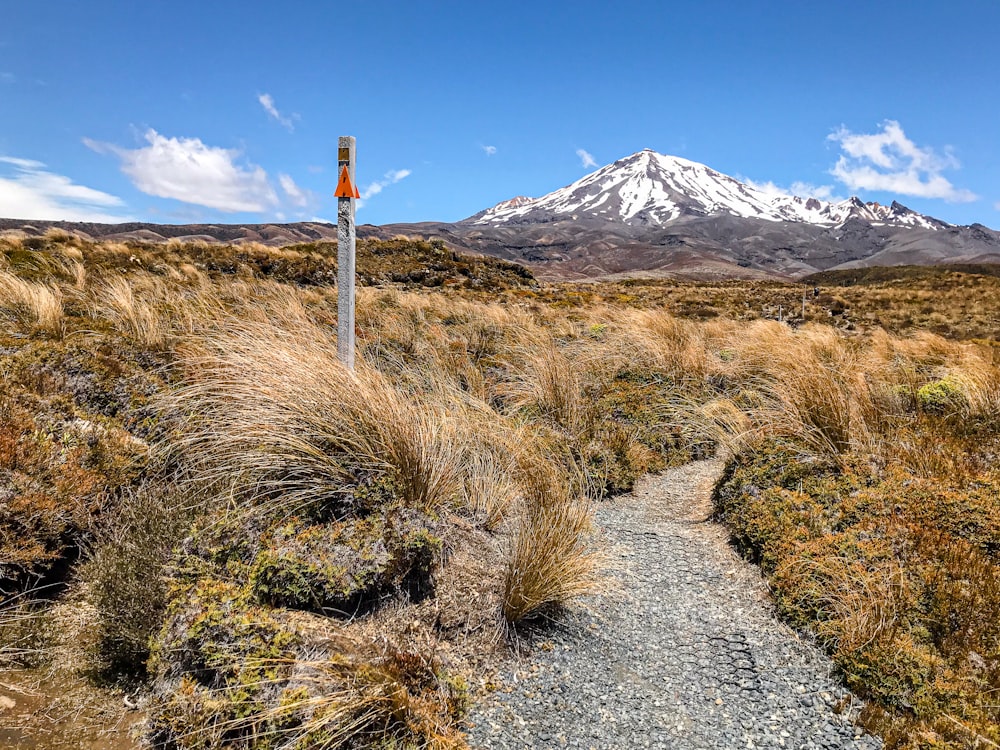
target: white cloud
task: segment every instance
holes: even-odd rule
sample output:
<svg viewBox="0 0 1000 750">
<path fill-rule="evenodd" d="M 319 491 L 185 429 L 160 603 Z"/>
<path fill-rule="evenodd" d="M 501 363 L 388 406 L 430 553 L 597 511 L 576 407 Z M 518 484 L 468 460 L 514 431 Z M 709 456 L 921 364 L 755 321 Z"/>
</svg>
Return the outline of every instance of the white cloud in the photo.
<svg viewBox="0 0 1000 750">
<path fill-rule="evenodd" d="M 998 211 L 1000 211 L 1000 202 L 997 202 L 994 206 L 994 208 Z"/>
<path fill-rule="evenodd" d="M 778 185 L 771 181 L 763 182 L 757 182 L 747 178 L 740 179 L 749 186 L 764 193 L 769 197 L 786 197 L 795 196 L 805 198 L 816 198 L 823 201 L 836 202 L 844 200 L 842 196 L 835 195 L 833 185 L 815 185 L 801 181 L 795 181 L 787 188 Z"/>
<path fill-rule="evenodd" d="M 36 220 L 57 220 L 108 223 L 118 223 L 130 220 L 130 217 L 107 212 L 111 209 L 125 206 L 121 199 L 113 195 L 75 183 L 70 178 L 47 171 L 45 164 L 37 161 L 10 157 L 0 157 L 0 217 Z"/>
<path fill-rule="evenodd" d="M 815 185 L 801 181 L 794 181 L 789 189 L 792 195 L 808 198 L 816 198 L 820 200 L 833 202 L 845 200 L 845 198 L 834 194 L 834 187 L 831 185 Z"/>
<path fill-rule="evenodd" d="M 368 185 L 361 193 L 361 198 L 357 205 L 358 208 L 362 207 L 365 201 L 378 194 L 386 187 L 399 182 L 411 174 L 411 170 L 404 169 L 398 170 L 391 170 L 385 174 L 382 180 L 375 181 Z"/>
<path fill-rule="evenodd" d="M 282 115 L 276 107 L 273 98 L 270 94 L 265 93 L 258 95 L 258 101 L 269 115 L 291 132 L 294 131 L 294 124 L 292 118 Z M 295 114 L 293 117 L 297 117 Z"/>
<path fill-rule="evenodd" d="M 739 176 L 738 179 L 750 187 L 763 193 L 770 197 L 782 197 L 791 195 L 789 190 L 778 185 L 771 181 L 762 182 L 758 182 L 746 177 Z"/>
<path fill-rule="evenodd" d="M 310 194 L 298 186 L 294 181 L 292 177 L 286 174 L 279 174 L 279 182 L 282 189 L 293 204 L 303 208 L 309 205 L 310 201 Z"/>
<path fill-rule="evenodd" d="M 881 131 L 871 134 L 854 134 L 843 126 L 829 136 L 828 140 L 839 143 L 842 153 L 830 173 L 851 190 L 876 190 L 926 198 L 937 198 L 952 202 L 968 202 L 977 200 L 977 196 L 969 190 L 957 188 L 941 174 L 944 170 L 957 168 L 961 165 L 946 147 L 944 154 L 939 154 L 932 148 L 918 146 L 906 136 L 898 121 L 886 120 L 881 125 Z"/>
<path fill-rule="evenodd" d="M 576 154 L 581 160 L 581 165 L 585 168 L 593 168 L 598 166 L 598 165 L 594 158 L 590 153 L 583 149 L 580 148 L 576 150 Z"/>
<path fill-rule="evenodd" d="M 244 166 L 235 162 L 241 156 L 240 151 L 208 146 L 197 138 L 168 138 L 149 128 L 145 134 L 148 146 L 136 149 L 124 149 L 117 146 L 84 139 L 85 145 L 99 153 L 113 153 L 121 159 L 123 171 L 138 189 L 147 194 L 230 212 L 263 212 L 279 202 L 263 168 L 249 163 Z"/>
<path fill-rule="evenodd" d="M 485 153 L 489 156 L 496 154 L 497 150 L 496 146 L 488 145 L 483 145 L 481 147 Z"/>
</svg>

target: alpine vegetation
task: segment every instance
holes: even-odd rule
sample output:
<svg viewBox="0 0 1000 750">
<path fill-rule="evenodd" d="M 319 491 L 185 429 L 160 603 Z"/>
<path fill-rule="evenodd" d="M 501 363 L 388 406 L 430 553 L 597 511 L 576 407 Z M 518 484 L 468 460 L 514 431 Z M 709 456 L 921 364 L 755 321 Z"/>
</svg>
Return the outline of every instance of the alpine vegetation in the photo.
<svg viewBox="0 0 1000 750">
<path fill-rule="evenodd" d="M 336 357 L 336 266 L 330 245 L 312 242 L 278 249 L 257 245 L 102 243 L 52 232 L 40 237 L 0 238 L 0 384 L 0 654 L 7 684 L 52 694 L 52 710 L 26 719 L 20 731 L 58 744 L 77 740 L 71 732 L 120 720 L 124 705 L 140 705 L 142 741 L 166 748 L 466 747 L 462 720 L 471 702 L 483 699 L 512 652 L 606 585 L 608 559 L 592 512 L 648 474 L 717 454 L 726 467 L 714 494 L 715 513 L 742 554 L 761 567 L 781 616 L 825 647 L 846 685 L 867 702 L 860 720 L 893 747 L 973 748 L 998 743 L 1000 580 L 997 470 L 1000 363 L 990 316 L 969 299 L 1000 299 L 999 280 L 978 268 L 881 272 L 863 282 L 824 277 L 822 294 L 789 282 L 638 282 L 544 285 L 514 264 L 464 256 L 435 243 L 404 239 L 359 241 L 357 370 L 344 370 Z"/>
</svg>

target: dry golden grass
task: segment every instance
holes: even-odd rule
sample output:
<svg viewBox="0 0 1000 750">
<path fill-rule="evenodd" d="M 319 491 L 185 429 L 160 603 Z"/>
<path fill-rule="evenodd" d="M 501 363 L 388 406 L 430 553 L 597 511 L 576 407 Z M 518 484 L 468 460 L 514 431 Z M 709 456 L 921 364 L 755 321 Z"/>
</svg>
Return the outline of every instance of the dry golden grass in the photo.
<svg viewBox="0 0 1000 750">
<path fill-rule="evenodd" d="M 784 321 L 819 323 L 845 330 L 870 332 L 884 330 L 897 335 L 928 331 L 956 339 L 1000 339 L 1000 327 L 995 312 L 1000 295 L 1000 278 L 990 265 L 954 270 L 947 267 L 900 268 L 859 270 L 857 284 L 851 277 L 852 272 L 836 272 L 831 278 L 793 283 L 766 281 L 729 281 L 703 282 L 668 280 L 641 280 L 597 284 L 589 283 L 548 285 L 529 293 L 518 292 L 515 297 L 550 304 L 571 312 L 606 304 L 624 310 L 637 308 L 666 311 L 681 318 L 708 322 L 722 317 L 747 322 L 765 318 L 777 320 L 780 308 Z M 801 318 L 803 292 L 806 292 L 805 321 Z M 820 296 L 813 296 L 814 285 L 820 286 Z"/>
<path fill-rule="evenodd" d="M 64 314 L 62 290 L 57 285 L 27 281 L 9 272 L 0 270 L 0 307 L 27 327 L 37 329 L 51 336 L 60 337 L 63 333 Z"/>
<path fill-rule="evenodd" d="M 863 649 L 878 641 L 889 641 L 895 636 L 907 616 L 912 596 L 903 566 L 898 560 L 889 560 L 874 570 L 867 569 L 862 561 L 848 557 L 827 556 L 819 559 L 789 558 L 775 571 L 776 578 L 817 609 L 818 631 L 834 648 L 850 652 Z"/>
<path fill-rule="evenodd" d="M 73 287 L 76 292 L 82 292 L 86 289 L 87 283 L 87 271 L 85 265 L 76 259 L 72 259 L 68 265 L 70 274 L 73 280 Z"/>
<path fill-rule="evenodd" d="M 462 490 L 464 504 L 478 522 L 487 530 L 497 530 L 507 521 L 512 519 L 520 510 L 521 492 L 513 478 L 516 470 L 516 460 L 509 455 L 501 456 L 490 450 L 472 450 L 467 456 Z"/>
<path fill-rule="evenodd" d="M 225 482 L 264 498 L 279 498 L 292 509 L 342 496 L 358 468 L 393 478 L 408 504 L 422 508 L 438 508 L 457 494 L 461 455 L 442 407 L 431 404 L 417 406 L 376 371 L 362 366 L 353 374 L 338 363 L 336 346 L 326 331 L 300 320 L 294 333 L 269 323 L 233 320 L 226 326 L 206 334 L 197 349 L 191 348 L 182 360 L 192 382 L 170 399 L 192 416 L 188 436 L 176 449 L 195 457 L 209 483 Z"/>
<path fill-rule="evenodd" d="M 700 380 L 713 371 L 713 361 L 705 333 L 705 326 L 681 319 L 664 311 L 636 310 L 614 316 L 609 310 L 607 317 L 616 321 L 614 325 L 615 335 L 625 342 L 631 344 L 632 364 L 640 363 L 650 369 L 664 372 L 676 379 Z"/>
<path fill-rule="evenodd" d="M 689 405 L 686 417 L 690 424 L 704 435 L 704 441 L 723 446 L 727 454 L 736 454 L 747 448 L 758 435 L 766 428 L 761 425 L 761 418 L 758 414 L 756 426 L 750 415 L 729 398 L 718 398 L 703 404 L 694 403 Z"/>
<path fill-rule="evenodd" d="M 154 349 L 164 348 L 170 333 L 169 317 L 162 312 L 163 304 L 157 305 L 157 298 L 163 299 L 163 288 L 156 282 L 137 283 L 124 276 L 117 276 L 104 282 L 92 290 L 93 316 L 109 320 L 124 334 L 136 340 L 139 344 Z"/>
<path fill-rule="evenodd" d="M 49 346 L 58 356 L 29 358 L 15 385 L 32 409 L 59 387 L 78 389 L 47 407 L 41 424 L 67 442 L 73 435 L 61 427 L 70 408 L 89 418 L 117 420 L 117 391 L 132 389 L 133 371 L 90 401 L 80 390 L 80 353 L 66 349 L 69 340 L 129 363 L 154 359 L 181 386 L 159 402 L 168 420 L 141 414 L 127 428 L 162 436 L 167 453 L 211 499 L 213 531 L 225 520 L 253 541 L 277 519 L 317 506 L 344 520 L 373 493 L 433 518 L 444 541 L 441 578 L 462 585 L 438 592 L 440 612 L 428 616 L 432 604 L 398 601 L 400 622 L 416 610 L 432 624 L 473 606 L 491 623 L 538 620 L 600 586 L 601 555 L 590 527 L 591 502 L 607 493 L 627 490 L 636 474 L 723 445 L 737 455 L 747 490 L 729 524 L 749 553 L 762 562 L 783 608 L 798 624 L 815 628 L 856 688 L 891 712 L 911 696 L 897 686 L 919 683 L 920 721 L 892 737 L 898 748 L 921 732 L 935 732 L 948 748 L 995 740 L 996 711 L 979 697 L 996 689 L 997 668 L 989 613 L 1000 612 L 995 496 L 1000 402 L 1000 348 L 988 342 L 963 343 L 931 332 L 986 330 L 987 312 L 959 302 L 973 282 L 956 280 L 959 290 L 898 286 L 868 296 L 850 287 L 808 302 L 805 326 L 758 319 L 772 300 L 801 299 L 801 287 L 776 284 L 631 284 L 535 289 L 513 286 L 488 300 L 480 287 L 430 292 L 361 288 L 358 295 L 358 371 L 350 375 L 336 362 L 336 298 L 325 248 L 212 247 L 176 241 L 156 248 L 128 243 L 95 245 L 55 236 L 0 241 L 0 304 L 18 330 L 4 344 Z M 446 748 L 453 737 L 450 725 L 406 669 L 368 653 L 369 670 L 355 682 L 316 667 L 309 678 L 330 698 L 288 697 L 324 720 L 313 729 L 338 737 L 369 730 L 402 739 L 402 724 Z M 218 563 L 234 587 L 255 555 L 224 536 L 220 551 L 177 558 L 191 569 Z M 897 303 L 925 328 L 905 339 L 866 326 L 862 305 Z M 399 284 L 413 285 L 426 276 L 422 252 L 471 269 L 432 246 L 407 254 Z M 374 279 L 396 277 L 384 245 L 371 244 Z M 111 600 L 120 606 L 130 591 L 110 576 Z M 244 608 L 265 605 L 239 597 L 230 613 L 249 621 Z M 0 462 L 18 459 L 16 434 Z M 130 503 L 130 492 L 110 488 L 112 501 Z M 104 550 L 107 571 L 116 569 L 113 543 Z M 434 652 L 437 634 L 421 642 L 419 654 Z M 469 564 L 488 546 L 490 566 Z M 271 705 L 267 720 L 280 724 L 282 707 Z M 886 307 L 878 316 L 894 320 L 903 313 Z M 459 559 L 468 570 L 447 569 Z"/>
<path fill-rule="evenodd" d="M 806 326 L 798 330 L 773 322 L 757 322 L 731 341 L 731 349 L 734 353 L 731 372 L 735 381 L 746 385 L 764 400 L 754 405 L 751 415 L 769 430 L 797 436 L 821 455 L 837 457 L 855 449 L 865 451 L 871 448 L 877 415 L 874 409 L 869 382 L 865 375 L 857 345 L 828 328 Z"/>
<path fill-rule="evenodd" d="M 551 484 L 536 476 L 526 489 L 526 510 L 515 532 L 505 577 L 502 610 L 505 620 L 512 624 L 553 614 L 559 607 L 599 588 L 602 578 L 601 568 L 604 558 L 591 536 L 591 510 L 586 499 L 568 496 L 563 485 Z"/>
<path fill-rule="evenodd" d="M 507 353 L 515 373 L 514 378 L 506 387 L 506 395 L 512 408 L 526 411 L 533 417 L 539 418 L 576 438 L 591 425 L 594 418 L 588 401 L 585 397 L 580 369 L 553 341 L 539 342 L 536 346 L 522 347 Z"/>
<path fill-rule="evenodd" d="M 391 747 L 420 747 L 429 750 L 461 750 L 469 748 L 453 721 L 466 697 L 462 690 L 440 678 L 434 659 L 389 647 L 376 654 L 345 633 L 336 633 L 335 651 L 326 659 L 270 659 L 247 663 L 241 668 L 259 674 L 278 674 L 282 677 L 246 682 L 246 689 L 275 692 L 280 697 L 270 707 L 261 707 L 230 719 L 200 725 L 171 739 L 180 750 L 221 746 L 238 739 L 253 743 L 275 743 L 280 747 L 338 748 L 370 744 Z M 215 700 L 225 700 L 225 689 L 217 690 Z"/>
</svg>

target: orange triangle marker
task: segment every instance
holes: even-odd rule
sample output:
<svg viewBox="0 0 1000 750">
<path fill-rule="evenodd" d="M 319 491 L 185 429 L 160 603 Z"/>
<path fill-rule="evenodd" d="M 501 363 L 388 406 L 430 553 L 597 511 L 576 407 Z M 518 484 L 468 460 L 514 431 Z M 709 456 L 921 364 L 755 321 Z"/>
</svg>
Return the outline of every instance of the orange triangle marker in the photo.
<svg viewBox="0 0 1000 750">
<path fill-rule="evenodd" d="M 356 188 L 352 185 L 348 167 L 344 166 L 341 172 L 337 187 L 334 196 L 340 198 L 359 198 L 360 195 Z"/>
</svg>

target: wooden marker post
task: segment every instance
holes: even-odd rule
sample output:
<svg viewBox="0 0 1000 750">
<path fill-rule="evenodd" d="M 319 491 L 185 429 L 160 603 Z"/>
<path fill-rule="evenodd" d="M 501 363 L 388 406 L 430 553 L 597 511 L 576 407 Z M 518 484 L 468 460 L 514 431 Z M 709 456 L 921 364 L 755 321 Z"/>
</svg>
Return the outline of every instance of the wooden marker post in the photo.
<svg viewBox="0 0 1000 750">
<path fill-rule="evenodd" d="M 340 136 L 338 144 L 338 183 L 335 195 L 338 199 L 338 334 L 337 339 L 338 357 L 341 363 L 350 370 L 354 371 L 355 347 L 355 256 L 356 252 L 355 199 L 360 197 L 355 180 L 355 162 L 356 138 L 351 136 Z"/>
</svg>

